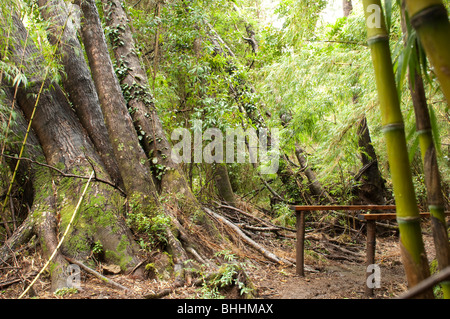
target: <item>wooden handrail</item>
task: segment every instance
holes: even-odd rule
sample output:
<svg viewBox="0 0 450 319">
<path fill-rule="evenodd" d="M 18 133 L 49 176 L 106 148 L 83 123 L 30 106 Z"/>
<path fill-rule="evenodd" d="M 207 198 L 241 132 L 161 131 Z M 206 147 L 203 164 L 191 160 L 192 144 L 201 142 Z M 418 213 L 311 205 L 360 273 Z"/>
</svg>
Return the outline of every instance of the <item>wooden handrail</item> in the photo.
<svg viewBox="0 0 450 319">
<path fill-rule="evenodd" d="M 393 220 L 397 217 L 395 213 L 383 213 L 381 214 L 362 214 L 358 216 L 366 220 Z M 424 213 L 420 213 L 420 217 L 428 217 L 430 216 L 430 212 L 422 212 Z M 450 216 L 450 212 L 445 212 L 446 217 L 447 216 Z"/>
<path fill-rule="evenodd" d="M 289 209 L 295 211 L 297 223 L 296 224 L 296 273 L 300 276 L 304 276 L 304 253 L 305 231 L 305 216 L 308 211 L 320 211 L 343 210 L 351 211 L 362 210 L 372 211 L 389 210 L 395 210 L 397 206 L 393 205 L 310 205 L 303 206 L 297 205 L 291 205 Z M 372 214 L 359 214 L 357 218 L 367 221 L 367 229 L 366 244 L 367 248 L 366 253 L 366 264 L 370 265 L 375 263 L 376 235 L 376 220 L 393 220 L 397 217 L 396 213 L 374 213 Z M 367 286 L 366 284 L 365 291 L 366 296 L 373 296 L 373 288 Z M 430 212 L 420 213 L 420 217 L 430 217 Z M 450 212 L 445 212 L 446 216 L 450 216 Z M 369 276 L 367 272 L 366 277 Z"/>
<path fill-rule="evenodd" d="M 396 205 L 322 205 L 324 206 L 318 205 L 309 205 L 303 206 L 297 205 L 293 205 L 289 207 L 295 211 L 303 211 L 338 210 L 394 210 L 396 209 Z"/>
</svg>

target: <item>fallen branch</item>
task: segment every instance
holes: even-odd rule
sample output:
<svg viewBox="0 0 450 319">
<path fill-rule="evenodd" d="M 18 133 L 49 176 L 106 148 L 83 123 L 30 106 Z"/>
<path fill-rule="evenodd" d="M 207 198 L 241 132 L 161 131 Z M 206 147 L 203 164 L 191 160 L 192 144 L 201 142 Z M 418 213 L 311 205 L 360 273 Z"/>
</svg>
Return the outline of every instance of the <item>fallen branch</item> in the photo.
<svg viewBox="0 0 450 319">
<path fill-rule="evenodd" d="M 175 284 L 168 288 L 166 288 L 162 289 L 157 292 L 148 294 L 143 296 L 144 299 L 159 299 L 164 297 L 170 294 L 175 291 L 176 291 L 176 289 L 184 287 L 186 285 L 182 282 L 178 281 Z M 192 284 L 192 285 L 197 287 L 202 285 L 203 283 L 211 280 L 219 276 L 219 272 L 213 272 L 195 280 Z"/>
<path fill-rule="evenodd" d="M 151 293 L 143 296 L 144 299 L 159 299 L 164 297 L 170 294 L 176 290 L 178 288 L 184 287 L 185 286 L 184 282 L 177 281 L 173 286 L 169 288 L 165 288 L 155 293 Z"/>
<path fill-rule="evenodd" d="M 2 282 L 0 282 L 0 289 L 2 289 L 7 287 L 11 285 L 19 282 L 23 282 L 24 281 L 20 278 L 14 278 L 16 279 L 9 280 Z"/>
<path fill-rule="evenodd" d="M 128 288 L 123 286 L 104 276 L 98 272 L 88 267 L 81 262 L 78 261 L 65 256 L 64 257 L 69 263 L 77 265 L 88 273 L 98 278 L 102 281 L 116 288 L 123 290 L 129 291 L 129 289 Z"/>
<path fill-rule="evenodd" d="M 239 225 L 239 227 L 244 229 L 259 232 L 274 232 L 276 233 L 280 231 L 281 229 L 277 227 L 260 227 L 243 224 Z"/>
<path fill-rule="evenodd" d="M 278 230 L 285 230 L 293 232 L 296 232 L 296 229 L 272 224 L 273 223 L 264 220 L 242 210 L 235 207 L 221 204 L 217 202 L 216 202 L 219 206 L 220 208 L 224 208 L 233 210 L 243 215 L 253 219 L 261 223 L 262 224 L 272 228 L 278 228 Z"/>
<path fill-rule="evenodd" d="M 240 228 L 220 215 L 205 207 L 203 207 L 204 211 L 209 215 L 214 218 L 219 220 L 228 226 L 236 232 L 247 244 L 255 249 L 259 252 L 265 257 L 271 261 L 280 264 L 286 264 L 292 266 L 293 264 L 289 261 L 284 259 L 277 256 L 260 245 L 244 234 Z"/>
</svg>

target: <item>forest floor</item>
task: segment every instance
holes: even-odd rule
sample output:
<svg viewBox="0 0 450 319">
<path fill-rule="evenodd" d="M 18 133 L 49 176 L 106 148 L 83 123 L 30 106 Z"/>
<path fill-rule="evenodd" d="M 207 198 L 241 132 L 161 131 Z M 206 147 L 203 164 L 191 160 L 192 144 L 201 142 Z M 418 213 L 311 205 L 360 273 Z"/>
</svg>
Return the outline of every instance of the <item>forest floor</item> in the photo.
<svg viewBox="0 0 450 319">
<path fill-rule="evenodd" d="M 313 248 L 323 245 L 323 241 L 310 240 L 305 257 L 306 270 L 305 277 L 300 277 L 295 274 L 295 267 L 284 267 L 265 261 L 263 257 L 251 257 L 256 253 L 251 253 L 250 249 L 243 249 L 252 254 L 247 258 L 238 260 L 244 267 L 246 273 L 256 288 L 258 299 L 367 299 L 364 293 L 366 280 L 365 251 L 365 236 L 356 244 L 351 245 L 353 251 L 357 253 L 361 258 L 342 260 L 347 258 L 329 258 L 333 255 L 313 253 L 322 251 Z M 82 271 L 81 282 L 81 289 L 76 293 L 60 296 L 50 293 L 50 282 L 48 274 L 41 277 L 34 287 L 37 299 L 139 299 L 148 294 L 157 292 L 170 286 L 170 282 L 151 280 L 142 280 L 126 275 L 113 275 L 107 277 L 131 290 L 126 292 L 106 284 L 99 279 Z M 407 291 L 407 285 L 401 260 L 397 234 L 377 238 L 376 261 L 381 270 L 381 288 L 375 289 L 373 298 L 380 299 L 394 298 Z M 33 278 L 44 262 L 37 250 L 34 254 L 18 256 L 17 263 L 21 268 L 21 276 Z M 185 286 L 174 290 L 163 299 L 199 299 L 205 296 L 199 286 Z M 273 250 L 280 254 L 284 252 L 284 257 L 295 259 L 294 239 L 285 240 L 270 241 Z M 16 299 L 24 289 L 24 285 L 20 282 L 4 288 L 0 287 L 0 299 Z M 428 228 L 424 228 L 424 240 L 429 261 L 433 259 L 435 255 L 432 237 Z M 16 277 L 11 270 L 0 269 L 0 284 Z M 235 298 L 240 296 L 235 295 L 226 295 L 227 298 Z M 315 234 L 308 234 L 309 238 Z"/>
</svg>

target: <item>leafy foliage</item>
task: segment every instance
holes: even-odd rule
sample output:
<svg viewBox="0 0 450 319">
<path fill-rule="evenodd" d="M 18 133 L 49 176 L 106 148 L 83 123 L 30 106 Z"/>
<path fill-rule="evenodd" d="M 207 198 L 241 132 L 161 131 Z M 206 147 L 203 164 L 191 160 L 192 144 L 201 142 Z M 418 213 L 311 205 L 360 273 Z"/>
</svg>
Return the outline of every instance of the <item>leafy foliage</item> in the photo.
<svg viewBox="0 0 450 319">
<path fill-rule="evenodd" d="M 202 120 L 203 129 L 214 127 L 222 129 L 239 126 L 244 122 L 250 125 L 258 125 L 249 120 L 239 103 L 262 114 L 267 127 L 277 127 L 281 130 L 282 151 L 289 155 L 293 154 L 296 142 L 308 149 L 308 163 L 318 175 L 320 181 L 334 197 L 349 200 L 354 182 L 353 177 L 361 167 L 356 128 L 363 115 L 367 118 L 373 144 L 379 157 L 379 165 L 389 185 L 388 167 L 377 109 L 377 98 L 369 51 L 366 42 L 366 27 L 362 4 L 355 2 L 350 17 L 337 16 L 334 23 L 324 23 L 322 13 L 328 2 L 281 0 L 273 13 L 264 12 L 261 1 L 173 1 L 170 6 L 163 6 L 160 16 L 155 15 L 154 8 L 130 8 L 137 36 L 144 47 L 141 52 L 152 52 L 155 27 L 162 31 L 158 40 L 160 52 L 154 83 L 155 102 L 168 131 L 180 126 L 191 128 L 194 120 Z M 439 139 L 449 122 L 442 115 L 448 111 L 448 105 L 437 101 L 443 100 L 424 58 L 413 54 L 414 49 L 403 45 L 398 1 L 385 1 L 384 7 L 393 45 L 392 52 L 405 114 L 408 141 L 411 146 L 411 159 L 418 154 L 411 100 L 407 93 L 406 68 L 415 60 L 422 61 L 422 73 L 429 76 L 433 121 L 436 143 L 444 143 Z M 251 191 L 240 185 L 253 185 L 253 174 L 248 170 L 242 171 L 241 166 L 229 165 L 230 177 L 237 178 L 240 182 L 231 181 L 236 190 L 246 194 Z M 253 25 L 260 50 L 255 56 L 245 39 L 247 25 Z M 299 200 L 301 194 L 276 180 L 274 185 L 290 199 Z M 151 54 L 144 57 L 150 73 L 155 66 Z M 194 167 L 194 178 L 209 175 L 201 173 L 202 167 Z M 238 100 L 229 87 L 234 87 L 244 92 Z M 280 120 L 284 115 L 290 119 L 287 125 Z M 443 163 L 445 154 L 441 151 L 439 160 Z M 268 192 L 262 191 L 260 198 L 267 196 Z M 412 31 L 410 42 L 416 37 Z"/>
</svg>

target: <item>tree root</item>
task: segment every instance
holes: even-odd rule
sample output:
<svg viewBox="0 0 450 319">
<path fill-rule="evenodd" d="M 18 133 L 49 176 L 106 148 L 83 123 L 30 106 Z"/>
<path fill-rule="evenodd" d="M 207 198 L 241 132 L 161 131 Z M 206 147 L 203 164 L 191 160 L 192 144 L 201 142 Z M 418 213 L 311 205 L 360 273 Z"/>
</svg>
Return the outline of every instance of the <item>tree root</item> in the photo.
<svg viewBox="0 0 450 319">
<path fill-rule="evenodd" d="M 256 290 L 243 269 L 238 264 L 224 264 L 220 269 L 216 269 L 215 271 L 202 276 L 194 281 L 191 286 L 198 287 L 204 286 L 208 289 L 220 289 L 224 291 L 231 290 L 235 287 L 239 293 L 239 297 L 249 299 L 254 297 Z M 154 293 L 148 294 L 143 296 L 144 299 L 159 299 L 169 295 L 178 289 L 187 286 L 180 282 L 177 282 L 170 287 L 160 290 Z"/>
<path fill-rule="evenodd" d="M 34 231 L 36 221 L 31 214 L 21 225 L 20 227 L 16 229 L 10 238 L 6 241 L 4 245 L 0 247 L 0 262 L 5 263 L 8 259 L 12 257 L 11 254 L 20 246 L 25 244 L 31 239 L 35 232 Z"/>
<path fill-rule="evenodd" d="M 242 232 L 240 228 L 222 216 L 214 212 L 210 208 L 203 207 L 204 211 L 213 218 L 218 220 L 228 226 L 236 233 L 240 236 L 240 238 L 250 246 L 255 249 L 265 257 L 269 260 L 278 264 L 285 265 L 293 266 L 293 263 L 283 258 L 277 256 L 262 246 L 257 243 Z"/>
<path fill-rule="evenodd" d="M 69 263 L 77 265 L 87 272 L 88 273 L 98 278 L 103 282 L 112 286 L 112 287 L 127 291 L 129 291 L 129 289 L 128 288 L 121 285 L 106 277 L 94 270 L 88 267 L 81 262 L 78 261 L 73 259 L 66 256 L 63 256 Z"/>
</svg>

